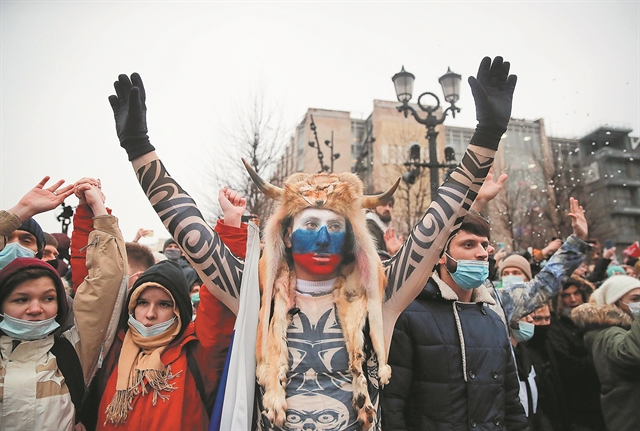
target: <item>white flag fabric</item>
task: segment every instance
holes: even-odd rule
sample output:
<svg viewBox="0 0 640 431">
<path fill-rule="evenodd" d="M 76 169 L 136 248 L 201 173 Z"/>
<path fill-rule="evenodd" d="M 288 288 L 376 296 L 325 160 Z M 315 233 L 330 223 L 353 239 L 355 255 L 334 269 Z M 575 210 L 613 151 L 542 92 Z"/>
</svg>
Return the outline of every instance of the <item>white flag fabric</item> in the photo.
<svg viewBox="0 0 640 431">
<path fill-rule="evenodd" d="M 234 337 L 228 372 L 220 425 L 220 430 L 239 431 L 246 431 L 251 429 L 255 388 L 256 359 L 255 354 L 258 319 L 260 304 L 260 292 L 258 282 L 258 264 L 260 252 L 260 240 L 258 227 L 254 223 L 249 223 L 248 230 L 247 250 L 239 301 L 239 308 L 234 329 Z"/>
</svg>

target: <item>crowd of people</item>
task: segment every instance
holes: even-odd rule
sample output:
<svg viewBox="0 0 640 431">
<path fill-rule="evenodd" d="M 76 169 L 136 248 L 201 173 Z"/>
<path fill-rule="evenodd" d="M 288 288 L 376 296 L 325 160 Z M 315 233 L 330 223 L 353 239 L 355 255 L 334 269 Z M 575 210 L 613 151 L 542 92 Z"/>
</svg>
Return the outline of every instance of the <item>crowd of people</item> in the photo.
<svg viewBox="0 0 640 431">
<path fill-rule="evenodd" d="M 459 166 L 448 175 L 424 216 L 404 239 L 396 235 L 391 218 L 397 182 L 387 191 L 365 196 L 362 183 L 354 174 L 292 174 L 280 188 L 264 180 L 245 162 L 249 177 L 266 196 L 279 202 L 261 230 L 242 221 L 247 202 L 238 192 L 224 187 L 217 196 L 224 216 L 211 228 L 192 199 L 166 170 L 147 135 L 145 89 L 139 74 L 120 75 L 109 100 L 115 115 L 117 135 L 151 204 L 171 235 L 157 254 L 137 241 L 148 232 L 140 230 L 132 242 L 124 242 L 114 211 L 106 207 L 101 181 L 86 177 L 66 186 L 45 177 L 13 207 L 0 212 L 0 429 L 81 430 L 459 430 L 476 428 L 486 430 L 615 431 L 637 429 L 640 418 L 640 264 L 631 256 L 618 265 L 614 247 L 603 250 L 590 238 L 583 208 L 573 197 L 570 201 L 571 236 L 524 255 L 492 247 L 490 222 L 481 215 L 487 203 L 498 195 L 508 177 L 493 178 L 491 165 L 509 120 L 516 78 L 503 58 L 484 58 L 470 83 L 479 124 Z M 71 235 L 44 233 L 32 216 L 54 209 L 72 195 L 78 198 Z M 229 408 L 229 387 L 249 387 Z"/>
</svg>

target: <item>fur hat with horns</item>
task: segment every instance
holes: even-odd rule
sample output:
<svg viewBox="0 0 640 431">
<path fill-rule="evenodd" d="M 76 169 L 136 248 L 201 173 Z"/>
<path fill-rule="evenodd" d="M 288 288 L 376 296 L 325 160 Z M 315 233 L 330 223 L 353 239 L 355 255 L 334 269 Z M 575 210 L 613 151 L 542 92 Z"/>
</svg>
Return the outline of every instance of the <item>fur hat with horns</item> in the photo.
<svg viewBox="0 0 640 431">
<path fill-rule="evenodd" d="M 344 216 L 353 228 L 353 262 L 344 264 L 336 281 L 333 293 L 345 340 L 353 382 L 353 402 L 364 430 L 368 428 L 376 417 L 367 389 L 367 380 L 362 368 L 364 357 L 364 329 L 368 318 L 371 342 L 378 359 L 378 377 L 381 384 L 387 384 L 392 372 L 387 362 L 382 323 L 382 296 L 386 281 L 383 270 L 374 242 L 367 229 L 364 208 L 374 208 L 389 199 L 398 187 L 399 179 L 387 192 L 373 196 L 363 196 L 363 183 L 356 175 L 349 173 L 329 174 L 325 173 L 315 174 L 297 173 L 290 176 L 281 189 L 262 180 L 249 164 L 243 159 L 245 166 L 254 182 L 265 195 L 280 202 L 275 212 L 268 220 L 264 233 L 265 245 L 259 268 L 259 276 L 262 298 L 256 348 L 258 381 L 264 388 L 263 404 L 264 412 L 272 423 L 280 426 L 284 423 L 286 408 L 286 385 L 289 368 L 286 338 L 292 315 L 288 312 L 294 307 L 296 280 L 295 271 L 288 262 L 284 234 L 292 218 L 301 211 L 307 208 L 327 209 Z"/>
</svg>

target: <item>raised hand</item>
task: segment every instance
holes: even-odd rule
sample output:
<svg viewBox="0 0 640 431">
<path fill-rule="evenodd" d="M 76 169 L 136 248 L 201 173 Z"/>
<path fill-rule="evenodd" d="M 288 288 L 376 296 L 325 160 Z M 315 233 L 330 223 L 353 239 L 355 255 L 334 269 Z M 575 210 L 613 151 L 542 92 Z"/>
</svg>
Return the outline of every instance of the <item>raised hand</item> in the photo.
<svg viewBox="0 0 640 431">
<path fill-rule="evenodd" d="M 8 210 L 8 212 L 14 214 L 22 221 L 24 221 L 37 214 L 51 210 L 63 203 L 65 199 L 73 193 L 73 184 L 60 188 L 64 182 L 62 179 L 53 184 L 52 186 L 45 188 L 46 183 L 49 181 L 50 177 L 46 175 L 37 185 L 22 197 L 16 206 Z"/>
<path fill-rule="evenodd" d="M 498 56 L 492 62 L 490 57 L 486 57 L 482 60 L 478 71 L 477 78 L 471 77 L 468 79 L 475 102 L 476 108 L 476 115 L 479 125 L 484 127 L 499 128 L 505 132 L 510 119 L 512 106 L 513 94 L 517 80 L 517 76 L 513 75 L 509 75 L 510 63 L 504 62 L 502 57 Z"/>
<path fill-rule="evenodd" d="M 551 241 L 542 249 L 542 253 L 545 258 L 549 257 L 553 254 L 560 248 L 562 244 L 562 240 L 558 238 L 556 239 Z"/>
<path fill-rule="evenodd" d="M 96 180 L 89 178 L 84 178 L 75 183 L 73 191 L 75 195 L 79 197 L 81 203 L 86 203 L 91 209 L 94 216 L 104 215 L 108 214 L 104 203 L 105 201 L 105 197 L 100 188 L 99 185 L 96 185 Z M 92 180 L 94 181 L 86 181 L 88 180 Z"/>
<path fill-rule="evenodd" d="M 570 197 L 570 213 L 567 214 L 571 219 L 571 223 L 573 230 L 574 235 L 582 240 L 586 240 L 588 233 L 588 225 L 586 219 L 584 215 L 584 210 L 582 206 L 580 206 L 578 200 Z"/>
<path fill-rule="evenodd" d="M 146 120 L 146 95 L 143 83 L 139 74 L 133 73 L 130 80 L 127 75 L 121 74 L 118 79 L 114 84 L 116 95 L 109 96 L 109 101 L 113 110 L 116 124 L 116 130 L 121 145 L 127 152 L 130 161 L 156 149 L 150 144 Z"/>
<path fill-rule="evenodd" d="M 391 226 L 384 232 L 384 239 L 387 251 L 392 257 L 398 252 L 402 245 L 403 245 L 404 241 L 402 236 L 397 236 L 394 228 Z"/>
<path fill-rule="evenodd" d="M 605 259 L 612 260 L 615 255 L 616 249 L 616 247 L 611 247 L 609 248 L 604 250 L 603 254 L 602 252 L 602 257 Z"/>
<path fill-rule="evenodd" d="M 502 189 L 505 182 L 508 177 L 507 174 L 501 174 L 496 183 L 494 182 L 493 175 L 493 167 L 492 167 L 486 177 L 471 208 L 477 212 L 481 212 L 489 201 L 495 198 Z"/>
<path fill-rule="evenodd" d="M 78 187 L 82 184 L 88 184 L 96 187 L 101 191 L 101 183 L 99 179 L 95 179 L 90 177 L 83 177 L 83 178 L 75 182 L 73 186 L 73 191 L 75 195 L 79 200 L 79 205 L 88 204 L 85 198 L 84 187 L 82 190 Z M 103 193 L 102 196 L 102 201 L 103 203 L 107 200 Z"/>
<path fill-rule="evenodd" d="M 218 200 L 224 215 L 224 221 L 226 225 L 237 227 L 241 227 L 241 218 L 246 209 L 246 200 L 236 191 L 225 187 L 219 191 Z"/>
<path fill-rule="evenodd" d="M 153 230 L 146 229 L 142 228 L 139 228 L 132 242 L 137 242 L 143 237 L 144 237 L 153 233 Z"/>
</svg>

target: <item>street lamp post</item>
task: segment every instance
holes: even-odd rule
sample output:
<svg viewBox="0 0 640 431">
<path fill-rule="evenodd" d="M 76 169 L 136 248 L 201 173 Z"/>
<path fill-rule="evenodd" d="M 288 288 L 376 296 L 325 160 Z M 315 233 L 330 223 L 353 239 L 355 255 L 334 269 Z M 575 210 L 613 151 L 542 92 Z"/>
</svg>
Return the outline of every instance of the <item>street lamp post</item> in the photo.
<svg viewBox="0 0 640 431">
<path fill-rule="evenodd" d="M 427 137 L 429 145 L 429 162 L 424 162 L 412 156 L 410 161 L 404 164 L 411 167 L 410 173 L 414 178 L 420 167 L 426 167 L 430 169 L 431 199 L 435 198 L 439 184 L 439 168 L 450 168 L 451 163 L 439 163 L 437 157 L 437 147 L 436 140 L 438 133 L 435 126 L 443 123 L 450 111 L 454 119 L 456 112 L 460 112 L 460 108 L 454 105 L 459 100 L 461 76 L 452 72 L 449 68 L 446 74 L 440 77 L 439 81 L 442 87 L 445 101 L 451 103 L 439 119 L 434 113 L 440 106 L 440 100 L 434 93 L 424 92 L 418 97 L 417 104 L 421 110 L 427 113 L 426 118 L 421 118 L 418 113 L 409 103 L 412 97 L 415 76 L 403 69 L 392 77 L 398 100 L 403 104 L 397 107 L 398 111 L 404 113 L 405 119 L 410 112 L 417 122 L 427 127 Z M 421 99 L 426 96 L 432 96 L 435 100 L 435 106 L 426 106 L 421 103 Z"/>
</svg>

